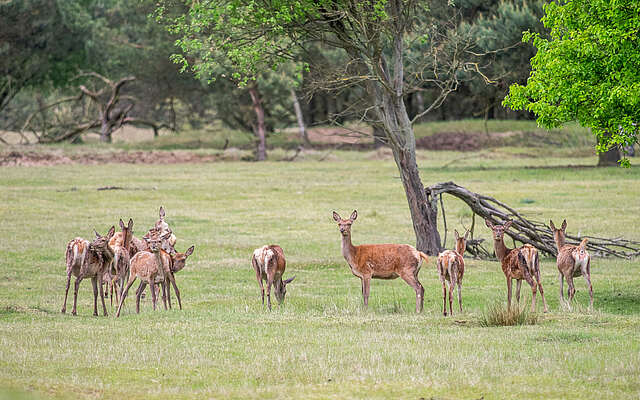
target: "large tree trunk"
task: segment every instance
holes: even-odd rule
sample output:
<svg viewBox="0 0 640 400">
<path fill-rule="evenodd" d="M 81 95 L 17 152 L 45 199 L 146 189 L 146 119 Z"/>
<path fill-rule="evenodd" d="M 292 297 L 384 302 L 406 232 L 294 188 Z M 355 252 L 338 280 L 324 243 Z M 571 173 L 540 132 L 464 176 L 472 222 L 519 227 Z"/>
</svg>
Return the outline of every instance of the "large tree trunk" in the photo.
<svg viewBox="0 0 640 400">
<path fill-rule="evenodd" d="M 258 139 L 257 144 L 256 157 L 258 161 L 262 161 L 266 160 L 266 138 L 265 115 L 263 105 L 262 105 L 256 85 L 255 84 L 249 87 L 249 92 L 251 96 L 256 119 L 255 132 Z"/>
<path fill-rule="evenodd" d="M 598 167 L 615 166 L 619 166 L 618 160 L 622 159 L 618 146 L 612 146 L 609 150 L 605 152 L 599 153 L 599 160 L 597 165 Z"/>
<path fill-rule="evenodd" d="M 100 137 L 100 141 L 106 143 L 110 143 L 111 141 L 111 125 L 108 120 L 108 117 L 105 115 L 103 115 L 101 121 Z"/>
</svg>

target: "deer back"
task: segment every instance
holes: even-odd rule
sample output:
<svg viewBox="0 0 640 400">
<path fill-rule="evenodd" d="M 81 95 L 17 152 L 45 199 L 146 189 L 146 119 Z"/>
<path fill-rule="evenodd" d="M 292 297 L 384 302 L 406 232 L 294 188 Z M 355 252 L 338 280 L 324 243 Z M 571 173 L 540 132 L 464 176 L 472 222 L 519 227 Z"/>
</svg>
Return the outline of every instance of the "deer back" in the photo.
<svg viewBox="0 0 640 400">
<path fill-rule="evenodd" d="M 451 268 L 452 273 L 455 274 L 455 281 L 459 282 L 462 280 L 464 273 L 464 260 L 462 256 L 456 251 L 452 250 L 446 250 L 439 254 L 437 259 L 437 263 L 438 271 L 441 277 L 445 278 L 446 280 L 450 280 L 449 271 Z"/>
<path fill-rule="evenodd" d="M 355 252 L 352 256 L 353 265 L 350 264 L 355 275 L 369 275 L 379 278 L 393 278 L 399 276 L 401 271 L 405 269 L 412 269 L 418 267 L 420 260 L 420 256 L 417 250 L 410 245 L 402 244 L 363 244 L 365 245 L 354 246 Z"/>
<path fill-rule="evenodd" d="M 152 278 L 156 283 L 161 281 L 158 267 L 156 255 L 150 252 L 142 251 L 135 254 L 131 260 L 130 271 L 130 279 L 135 276 L 148 283 L 151 283 Z M 166 252 L 160 251 L 164 272 L 168 274 L 170 271 L 170 257 Z"/>
</svg>

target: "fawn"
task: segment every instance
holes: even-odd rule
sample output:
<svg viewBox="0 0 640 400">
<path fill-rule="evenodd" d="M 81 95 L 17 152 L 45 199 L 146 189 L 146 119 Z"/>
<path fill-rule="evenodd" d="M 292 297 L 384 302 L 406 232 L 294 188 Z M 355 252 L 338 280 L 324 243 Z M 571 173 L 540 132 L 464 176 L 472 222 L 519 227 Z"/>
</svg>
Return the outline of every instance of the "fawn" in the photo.
<svg viewBox="0 0 640 400">
<path fill-rule="evenodd" d="M 338 213 L 333 212 L 333 219 L 337 222 L 342 238 L 341 246 L 343 255 L 354 275 L 361 279 L 364 306 L 367 307 L 370 289 L 370 282 L 372 278 L 379 279 L 393 279 L 400 277 L 416 291 L 416 312 L 421 312 L 423 308 L 424 297 L 424 289 L 418 279 L 418 275 L 420 268 L 421 259 L 427 260 L 427 255 L 406 244 L 369 244 L 354 246 L 351 241 L 351 226 L 358 216 L 355 209 L 349 219 L 342 219 Z"/>
<path fill-rule="evenodd" d="M 131 240 L 133 236 L 133 220 L 130 218 L 126 227 L 120 218 L 119 225 L 122 230 L 116 238 L 116 234 L 109 242 L 109 245 L 114 254 L 113 261 L 109 270 L 105 272 L 104 277 L 110 277 L 110 281 L 106 282 L 111 287 L 111 302 L 113 302 L 113 294 L 115 286 L 116 300 L 116 305 L 118 302 L 118 295 L 122 296 L 122 291 L 129 271 L 130 263 L 130 258 Z M 119 281 L 119 291 L 118 286 L 117 281 Z"/>
<path fill-rule="evenodd" d="M 265 291 L 263 285 L 263 279 L 267 284 L 267 299 L 269 311 L 271 309 L 271 302 L 270 296 L 272 284 L 274 287 L 276 298 L 281 305 L 284 301 L 286 293 L 286 286 L 294 280 L 295 276 L 283 281 L 282 277 L 286 267 L 286 262 L 283 250 L 279 245 L 266 245 L 254 250 L 251 262 L 256 274 L 257 279 L 260 286 L 262 297 L 262 303 L 264 306 L 264 299 Z"/>
<path fill-rule="evenodd" d="M 532 300 L 531 311 L 535 313 L 536 305 L 536 293 L 538 287 L 544 304 L 544 312 L 548 312 L 548 307 L 544 295 L 544 291 L 541 282 L 538 252 L 533 246 L 526 244 L 519 248 L 509 249 L 504 245 L 504 234 L 509 228 L 514 221 L 508 221 L 503 225 L 495 225 L 487 219 L 485 219 L 486 226 L 492 230 L 494 242 L 494 248 L 496 255 L 501 262 L 503 272 L 507 280 L 508 298 L 508 306 L 510 309 L 512 294 L 512 280 L 516 278 L 516 299 L 519 304 L 521 283 L 524 278 L 531 287 L 532 291 Z"/>
<path fill-rule="evenodd" d="M 590 255 L 586 249 L 587 238 L 583 239 L 578 246 L 569 244 L 565 244 L 566 230 L 567 224 L 565 219 L 558 230 L 550 219 L 550 224 L 558 251 L 557 258 L 557 266 L 559 271 L 560 291 L 560 299 L 563 304 L 565 302 L 563 293 L 564 279 L 567 279 L 568 289 L 568 300 L 572 302 L 575 292 L 573 278 L 582 275 L 585 279 L 589 288 L 590 300 L 590 309 L 593 309 L 593 292 L 590 274 Z"/>
<path fill-rule="evenodd" d="M 447 292 L 445 280 L 449 282 L 449 305 L 450 315 L 453 315 L 452 306 L 453 287 L 457 285 L 459 309 L 462 313 L 461 287 L 464 270 L 464 261 L 463 257 L 466 247 L 466 242 L 469 232 L 467 229 L 464 236 L 460 236 L 455 229 L 456 246 L 456 250 L 446 250 L 438 255 L 437 262 L 437 266 L 440 280 L 442 285 L 443 293 L 443 315 L 447 317 L 446 304 Z"/>
<path fill-rule="evenodd" d="M 94 230 L 95 238 L 93 242 L 77 237 L 72 240 L 67 244 L 65 256 L 67 277 L 64 302 L 61 310 L 62 314 L 66 312 L 66 306 L 71 277 L 72 273 L 76 278 L 74 290 L 74 302 L 72 311 L 72 315 L 77 315 L 77 298 L 79 286 L 82 280 L 89 277 L 92 281 L 94 297 L 94 316 L 98 316 L 97 307 L 97 298 L 99 290 L 103 308 L 104 316 L 108 316 L 104 299 L 104 293 L 102 289 L 102 280 L 105 269 L 108 269 L 113 257 L 113 253 L 107 244 L 114 234 L 116 228 L 112 225 L 106 236 L 102 236 Z"/>
</svg>

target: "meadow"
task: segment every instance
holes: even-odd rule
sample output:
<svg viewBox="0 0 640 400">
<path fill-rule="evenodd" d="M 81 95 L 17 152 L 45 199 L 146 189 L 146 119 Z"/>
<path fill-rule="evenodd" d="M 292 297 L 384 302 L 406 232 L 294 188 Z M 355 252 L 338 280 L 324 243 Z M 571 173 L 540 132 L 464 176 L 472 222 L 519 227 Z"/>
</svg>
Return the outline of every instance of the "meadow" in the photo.
<svg viewBox="0 0 640 400">
<path fill-rule="evenodd" d="M 376 398 L 497 399 L 524 398 L 637 399 L 640 395 L 640 261 L 596 258 L 592 263 L 594 311 L 587 310 L 588 294 L 583 278 L 576 278 L 576 301 L 572 311 L 559 307 L 556 259 L 542 258 L 543 284 L 551 312 L 544 314 L 538 302 L 538 324 L 509 327 L 482 327 L 479 321 L 485 308 L 506 301 L 506 284 L 498 262 L 467 259 L 462 291 L 464 311 L 445 318 L 441 314 L 441 289 L 433 256 L 418 275 L 425 289 L 424 312 L 415 315 L 415 292 L 401 280 L 372 281 L 369 309 L 363 309 L 359 280 L 351 274 L 340 250 L 340 233 L 330 214 L 334 209 L 344 216 L 357 208 L 359 215 L 352 229 L 353 243 L 416 243 L 404 194 L 393 159 L 376 152 L 333 152 L 330 160 L 256 163 L 243 161 L 168 165 L 62 165 L 46 167 L 0 167 L 0 378 L 0 398 Z M 470 153 L 418 151 L 418 160 L 424 185 L 451 180 L 474 191 L 491 195 L 536 220 L 568 221 L 568 232 L 640 239 L 640 172 L 639 168 L 568 168 L 564 165 L 596 165 L 596 156 L 567 149 L 523 149 L 511 147 Z M 143 302 L 140 315 L 136 315 L 134 297 L 128 296 L 121 318 L 114 319 L 115 308 L 108 307 L 110 317 L 92 317 L 92 288 L 88 279 L 80 287 L 77 317 L 61 314 L 65 280 L 64 248 L 73 236 L 92 237 L 94 228 L 103 234 L 121 218 L 133 217 L 135 234 L 140 237 L 155 222 L 160 204 L 167 210 L 167 220 L 178 238 L 177 249 L 182 252 L 194 243 L 195 251 L 177 277 L 185 309 L 152 312 L 150 295 Z M 285 277 L 297 275 L 287 292 L 286 302 L 269 312 L 262 305 L 250 258 L 254 248 L 273 242 L 282 246 L 288 259 Z M 471 225 L 471 213 L 461 201 L 445 196 L 449 232 L 447 246 L 452 247 L 452 229 Z M 490 239 L 490 230 L 476 220 L 476 237 Z M 525 283 L 522 302 L 529 304 L 532 294 Z M 125 190 L 96 190 L 106 186 L 122 186 Z"/>
</svg>

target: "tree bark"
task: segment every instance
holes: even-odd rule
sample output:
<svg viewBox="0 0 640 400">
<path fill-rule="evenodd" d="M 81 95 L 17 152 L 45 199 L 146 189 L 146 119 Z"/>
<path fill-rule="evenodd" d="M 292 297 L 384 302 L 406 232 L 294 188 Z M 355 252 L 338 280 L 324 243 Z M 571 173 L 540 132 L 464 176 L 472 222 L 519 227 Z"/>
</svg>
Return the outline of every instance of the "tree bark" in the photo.
<svg viewBox="0 0 640 400">
<path fill-rule="evenodd" d="M 105 143 L 109 143 L 112 141 L 111 138 L 111 126 L 108 120 L 108 116 L 103 115 L 101 121 L 100 137 L 100 141 Z"/>
<path fill-rule="evenodd" d="M 612 146 L 608 151 L 604 152 L 598 154 L 599 160 L 597 166 L 600 167 L 615 166 L 619 166 L 618 160 L 622 159 L 618 146 Z"/>
<path fill-rule="evenodd" d="M 257 87 L 255 84 L 249 87 L 249 92 L 251 96 L 254 110 L 256 116 L 255 133 L 258 139 L 257 144 L 256 157 L 258 161 L 262 161 L 266 160 L 266 138 L 265 115 L 263 107 Z"/>
</svg>

